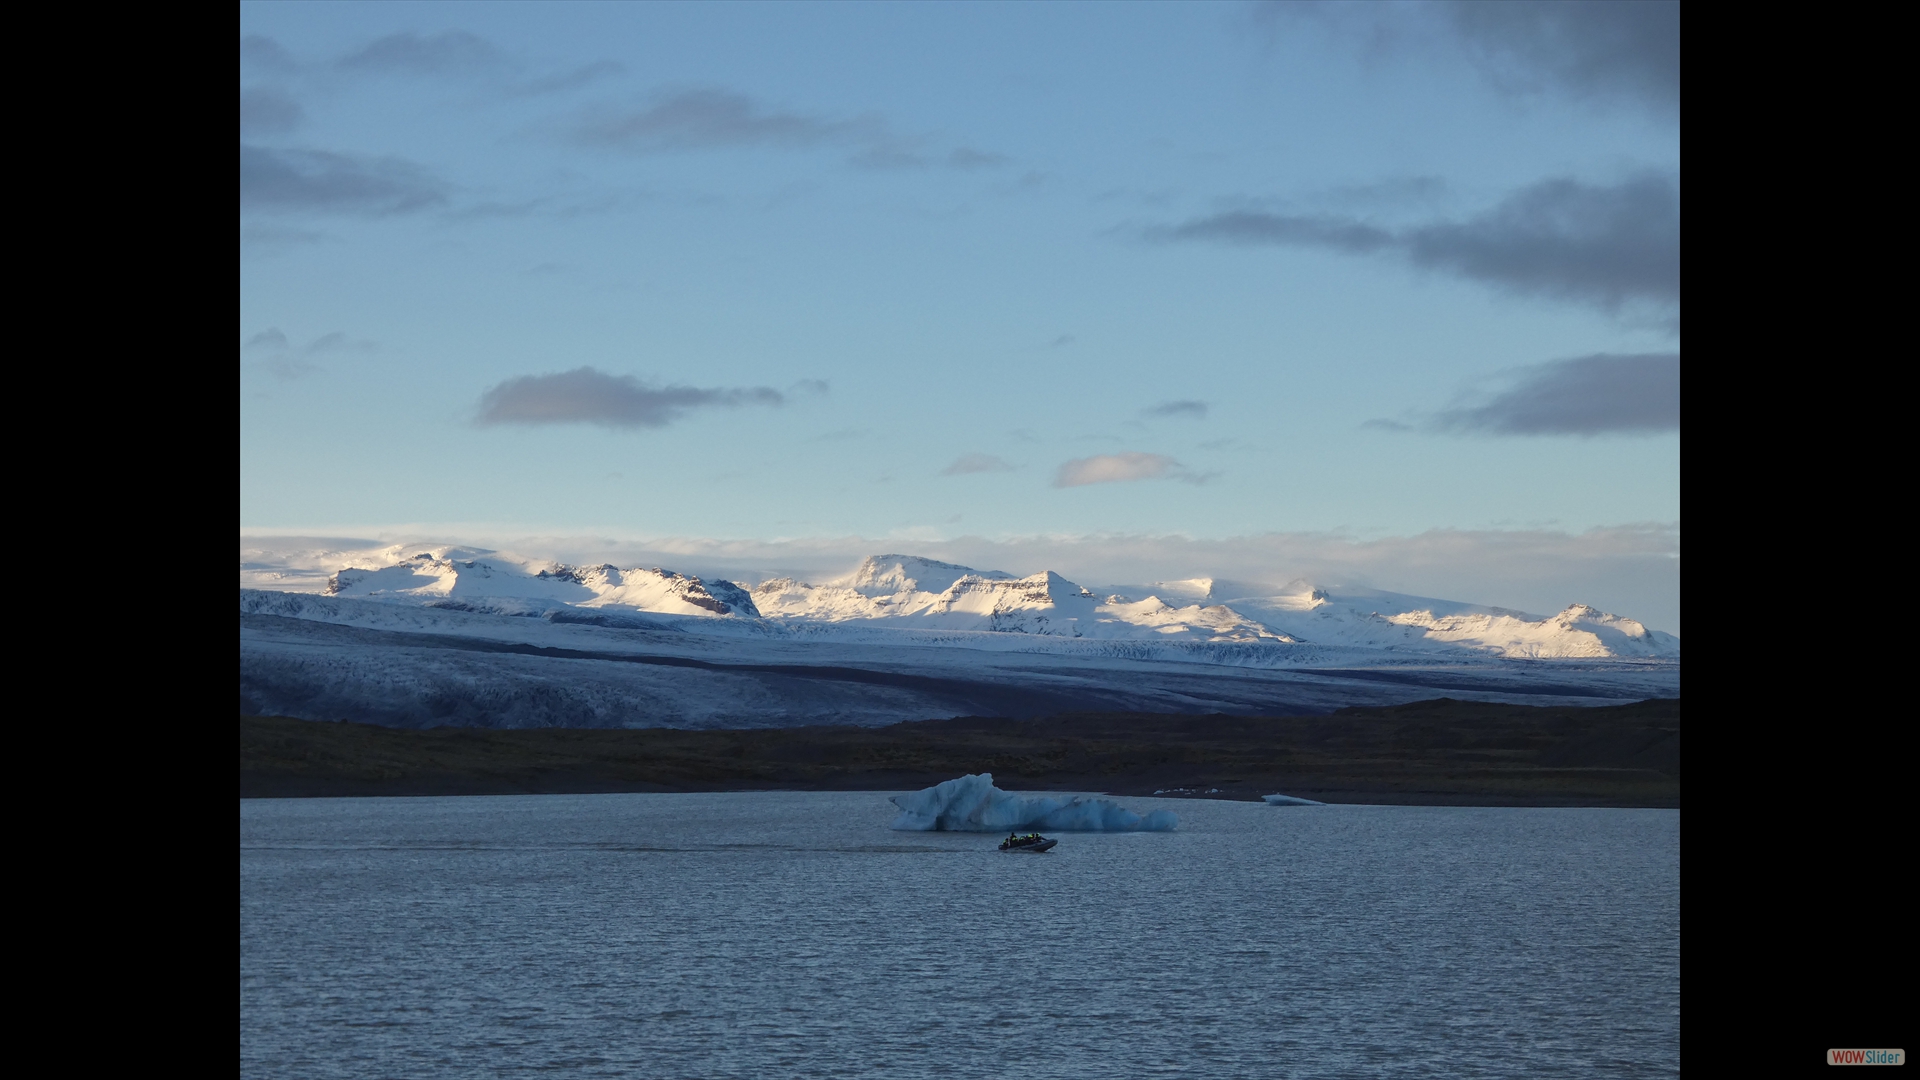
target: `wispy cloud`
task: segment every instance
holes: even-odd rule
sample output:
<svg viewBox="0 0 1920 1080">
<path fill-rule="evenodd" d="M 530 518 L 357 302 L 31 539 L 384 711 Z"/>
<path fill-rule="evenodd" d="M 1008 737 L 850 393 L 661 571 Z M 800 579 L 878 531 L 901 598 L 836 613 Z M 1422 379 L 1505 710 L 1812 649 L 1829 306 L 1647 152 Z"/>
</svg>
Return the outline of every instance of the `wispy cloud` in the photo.
<svg viewBox="0 0 1920 1080">
<path fill-rule="evenodd" d="M 964 170 L 995 168 L 1008 164 L 1012 160 L 1003 154 L 981 151 L 966 147 L 953 149 L 947 156 L 946 163 L 952 168 Z"/>
<path fill-rule="evenodd" d="M 661 427 L 683 418 L 690 409 L 784 404 L 786 396 L 769 387 L 734 388 L 702 388 L 683 386 L 652 386 L 633 377 L 611 375 L 587 366 L 567 372 L 519 377 L 502 382 L 482 394 L 477 421 L 482 426 L 505 424 L 535 425 L 585 423 L 618 428 Z"/>
<path fill-rule="evenodd" d="M 927 140 L 899 133 L 882 116 L 871 112 L 849 117 L 831 117 L 772 106 L 737 92 L 718 88 L 693 88 L 662 93 L 643 106 L 602 106 L 582 113 L 562 128 L 568 138 L 579 144 L 646 154 L 730 148 L 839 149 L 850 164 L 873 169 L 918 168 L 939 164 L 962 171 L 997 167 L 1009 161 L 1002 155 L 963 146 L 942 155 L 927 148 Z"/>
<path fill-rule="evenodd" d="M 342 213 L 378 216 L 429 209 L 447 202 L 447 184 L 419 165 L 394 157 L 376 158 L 314 150 L 284 150 L 240 144 L 240 204 L 241 210 Z"/>
<path fill-rule="evenodd" d="M 296 100 L 286 92 L 272 87 L 242 88 L 240 95 L 240 137 L 286 134 L 296 129 L 304 119 L 304 111 Z"/>
<path fill-rule="evenodd" d="M 504 70 L 511 64 L 503 52 L 484 39 L 465 31 L 452 30 L 430 35 L 406 32 L 387 35 L 340 59 L 336 65 L 343 70 L 417 76 L 463 75 Z"/>
<path fill-rule="evenodd" d="M 646 152 L 713 147 L 769 145 L 808 147 L 830 142 L 885 143 L 889 138 L 881 121 L 872 116 L 851 120 L 829 120 L 795 112 L 766 108 L 743 94 L 714 89 L 696 89 L 671 94 L 642 109 L 600 109 L 579 124 L 574 134 L 582 142 Z"/>
<path fill-rule="evenodd" d="M 1142 410 L 1142 415 L 1155 418 L 1181 418 L 1204 419 L 1210 409 L 1206 402 L 1196 400 L 1184 399 L 1165 402 Z"/>
<path fill-rule="evenodd" d="M 1627 355 L 1599 354 L 1531 366 L 1507 373 L 1504 388 L 1431 415 L 1421 426 L 1437 431 L 1511 436 L 1633 434 L 1654 434 L 1680 430 L 1680 356 L 1676 353 Z"/>
<path fill-rule="evenodd" d="M 516 94 L 529 96 L 573 90 L 624 73 L 625 66 L 615 61 L 605 60 L 586 64 L 553 74 L 525 79 L 511 87 Z"/>
<path fill-rule="evenodd" d="M 1543 181 L 1516 192 L 1487 212 L 1466 220 L 1392 229 L 1338 214 L 1288 215 L 1246 211 L 1221 213 L 1149 233 L 1162 240 L 1321 247 L 1356 255 L 1395 253 L 1423 268 L 1450 273 L 1518 292 L 1581 301 L 1614 311 L 1633 301 L 1677 309 L 1680 299 L 1680 213 L 1678 179 L 1645 174 L 1615 185 L 1592 185 L 1566 178 Z"/>
<path fill-rule="evenodd" d="M 1157 454 L 1131 452 L 1125 453 L 1093 456 L 1064 462 L 1058 469 L 1052 486 L 1066 488 L 1106 483 L 1161 479 L 1174 479 L 1192 483 L 1202 483 L 1211 477 L 1193 473 L 1173 458 Z"/>
<path fill-rule="evenodd" d="M 958 458 L 942 471 L 941 475 L 962 475 L 979 473 L 1013 471 L 1016 467 L 997 456 L 981 453 L 969 453 Z"/>
<path fill-rule="evenodd" d="M 239 40 L 239 58 L 241 63 L 265 72 L 284 74 L 297 70 L 299 65 L 292 55 L 276 41 L 263 35 L 245 35 Z"/>
<path fill-rule="evenodd" d="M 299 346 L 279 328 L 271 327 L 247 337 L 240 347 L 241 354 L 252 358 L 249 362 L 284 380 L 293 380 L 321 370 L 319 361 L 329 356 L 372 352 L 377 346 L 373 341 L 353 338 L 341 331 L 330 332 Z"/>
</svg>

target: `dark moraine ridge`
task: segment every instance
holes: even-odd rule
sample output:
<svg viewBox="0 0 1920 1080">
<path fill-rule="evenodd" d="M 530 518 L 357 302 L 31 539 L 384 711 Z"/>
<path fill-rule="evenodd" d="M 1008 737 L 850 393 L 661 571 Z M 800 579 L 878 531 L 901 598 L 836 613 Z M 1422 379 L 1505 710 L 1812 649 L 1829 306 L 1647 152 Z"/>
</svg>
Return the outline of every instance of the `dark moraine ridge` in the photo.
<svg viewBox="0 0 1920 1080">
<path fill-rule="evenodd" d="M 1321 716 L 1257 717 L 1123 713 L 1069 713 L 1030 719 L 961 717 L 873 727 L 814 727 L 748 730 L 391 728 L 365 724 L 241 716 L 241 797 L 259 797 L 784 790 L 894 790 L 919 788 L 966 773 L 992 772 L 1001 788 L 1248 798 L 1277 791 L 1328 802 L 1463 805 L 1678 807 L 1679 803 L 1679 700 L 1658 699 L 1607 707 L 1509 705 L 1442 698 L 1397 706 L 1347 708 Z"/>
</svg>

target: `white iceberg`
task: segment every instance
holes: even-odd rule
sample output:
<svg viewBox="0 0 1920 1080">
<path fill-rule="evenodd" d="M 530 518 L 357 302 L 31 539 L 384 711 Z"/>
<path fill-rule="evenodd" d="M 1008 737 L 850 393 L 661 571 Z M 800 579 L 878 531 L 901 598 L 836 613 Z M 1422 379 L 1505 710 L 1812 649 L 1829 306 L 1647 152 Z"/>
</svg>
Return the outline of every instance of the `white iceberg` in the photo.
<svg viewBox="0 0 1920 1080">
<path fill-rule="evenodd" d="M 1269 794 L 1262 797 L 1264 802 L 1270 805 L 1281 806 L 1321 806 L 1326 804 L 1321 802 L 1282 794 Z"/>
<path fill-rule="evenodd" d="M 1165 831 L 1175 829 L 1178 817 L 1170 811 L 1158 810 L 1143 816 L 1108 801 L 1079 796 L 1026 798 L 995 788 L 990 772 L 962 776 L 916 792 L 890 798 L 901 811 L 890 828 L 905 831 L 959 831 L 992 832 L 1025 829 L 1064 831 Z"/>
</svg>

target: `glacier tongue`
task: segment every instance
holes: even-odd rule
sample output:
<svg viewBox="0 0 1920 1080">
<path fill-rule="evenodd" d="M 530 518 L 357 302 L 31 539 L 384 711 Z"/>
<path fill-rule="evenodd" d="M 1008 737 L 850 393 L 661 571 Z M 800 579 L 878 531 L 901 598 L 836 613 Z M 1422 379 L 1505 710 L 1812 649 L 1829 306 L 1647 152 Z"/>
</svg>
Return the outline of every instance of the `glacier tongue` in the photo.
<svg viewBox="0 0 1920 1080">
<path fill-rule="evenodd" d="M 1081 796 L 1026 798 L 995 788 L 991 772 L 962 776 L 913 793 L 890 798 L 901 811 L 890 828 L 905 831 L 958 831 L 993 832 L 1026 828 L 1060 831 L 1165 831 L 1175 829 L 1178 816 L 1167 810 L 1152 811 L 1144 817 L 1106 800 L 1090 799 Z"/>
</svg>

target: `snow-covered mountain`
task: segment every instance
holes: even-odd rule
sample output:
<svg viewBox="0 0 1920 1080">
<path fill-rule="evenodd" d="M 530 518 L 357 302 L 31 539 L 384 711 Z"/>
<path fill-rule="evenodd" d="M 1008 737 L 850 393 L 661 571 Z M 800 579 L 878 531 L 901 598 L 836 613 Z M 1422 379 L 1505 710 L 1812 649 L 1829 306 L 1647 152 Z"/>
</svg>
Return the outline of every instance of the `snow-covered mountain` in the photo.
<svg viewBox="0 0 1920 1080">
<path fill-rule="evenodd" d="M 811 622 L 906 626 L 934 629 L 1004 632 L 1084 638 L 1176 638 L 1216 641 L 1291 641 L 1224 607 L 1195 605 L 1175 609 L 1150 596 L 1138 601 L 1101 597 L 1049 570 L 1023 578 L 904 555 L 868 557 L 851 575 L 816 586 L 786 578 L 763 582 L 752 590 L 753 604 L 768 618 Z"/>
<path fill-rule="evenodd" d="M 1467 650 L 1509 658 L 1562 659 L 1678 659 L 1679 638 L 1576 602 L 1555 615 L 1544 617 L 1506 609 L 1368 589 L 1325 589 L 1299 579 L 1278 590 L 1252 585 L 1201 578 L 1156 583 L 1146 589 L 1177 603 L 1216 604 L 1254 620 L 1271 631 L 1297 641 L 1368 648 L 1454 652 Z"/>
<path fill-rule="evenodd" d="M 685 616 L 870 640 L 891 630 L 940 631 L 897 635 L 900 644 L 956 644 L 975 634 L 1023 634 L 1036 638 L 1212 644 L 1296 653 L 1303 649 L 1549 660 L 1678 660 L 1679 638 L 1577 603 L 1552 616 L 1365 589 L 1324 588 L 1302 580 L 1278 588 L 1198 578 L 1089 590 L 1049 570 L 1023 577 L 900 554 L 873 556 L 843 577 L 816 584 L 780 577 L 751 586 L 656 568 L 579 567 L 492 551 L 444 546 L 397 545 L 350 551 L 256 552 L 242 563 L 242 586 L 503 615 L 546 615 L 580 622 L 568 612 L 631 616 Z"/>
<path fill-rule="evenodd" d="M 329 576 L 325 595 L 420 603 L 437 607 L 511 614 L 536 614 L 555 607 L 610 608 L 678 615 L 759 617 L 749 595 L 730 581 L 705 581 L 658 568 L 621 570 L 609 564 L 581 567 L 472 550 L 446 547 L 418 551 L 393 563 L 371 568 L 347 567 Z"/>
</svg>

